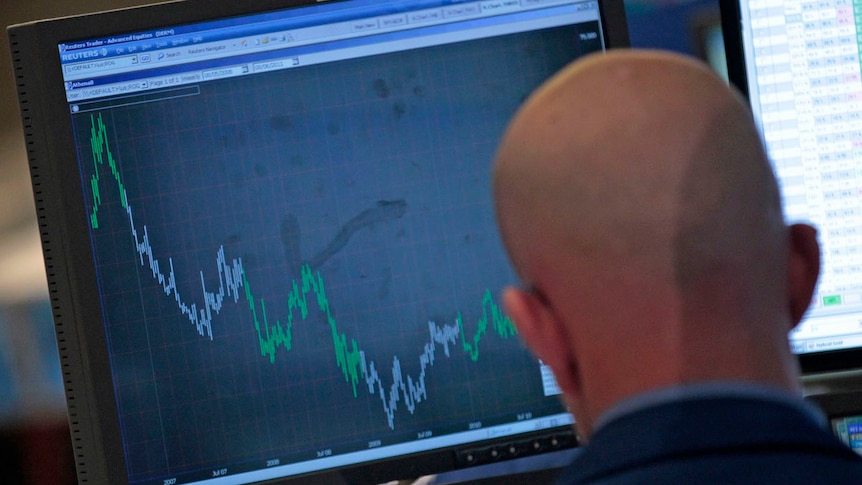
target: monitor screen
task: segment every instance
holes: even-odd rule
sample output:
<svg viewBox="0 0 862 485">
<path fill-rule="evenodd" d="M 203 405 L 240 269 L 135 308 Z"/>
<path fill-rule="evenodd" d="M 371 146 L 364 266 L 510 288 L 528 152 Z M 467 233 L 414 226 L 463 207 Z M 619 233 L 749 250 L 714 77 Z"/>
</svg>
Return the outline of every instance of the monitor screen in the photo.
<svg viewBox="0 0 862 485">
<path fill-rule="evenodd" d="M 830 419 L 830 423 L 836 436 L 843 442 L 857 453 L 862 455 L 862 415 L 838 417 Z"/>
<path fill-rule="evenodd" d="M 499 302 L 499 289 L 516 281 L 496 232 L 489 183 L 490 162 L 505 124 L 528 94 L 562 66 L 584 54 L 627 44 L 622 2 L 598 0 L 431 0 L 318 2 L 194 0 L 14 26 L 10 34 L 79 476 L 95 483 L 155 485 L 248 483 L 294 477 L 303 484 L 330 471 L 350 483 L 376 483 L 540 452 L 572 443 L 571 424 L 550 370 L 526 351 Z"/>
<path fill-rule="evenodd" d="M 862 157 L 862 87 L 860 59 L 853 3 L 848 0 L 797 2 L 782 0 L 722 0 L 721 5 L 730 79 L 747 95 L 781 185 L 787 221 L 808 221 L 818 228 L 822 254 L 822 272 L 812 306 L 802 323 L 789 335 L 793 350 L 800 355 L 803 371 L 812 372 L 862 367 L 862 195 L 862 173 L 859 162 Z"/>
</svg>

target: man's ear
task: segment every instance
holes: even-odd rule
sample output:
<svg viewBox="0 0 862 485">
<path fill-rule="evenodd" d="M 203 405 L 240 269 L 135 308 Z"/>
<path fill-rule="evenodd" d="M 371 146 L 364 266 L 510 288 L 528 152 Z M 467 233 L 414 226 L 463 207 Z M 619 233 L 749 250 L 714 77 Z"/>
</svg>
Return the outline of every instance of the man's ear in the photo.
<svg viewBox="0 0 862 485">
<path fill-rule="evenodd" d="M 820 250 L 817 238 L 817 230 L 812 226 L 805 224 L 794 224 L 789 227 L 790 248 L 788 276 L 790 312 L 792 320 L 792 327 L 798 325 L 811 303 L 819 275 L 820 269 Z"/>
<path fill-rule="evenodd" d="M 570 347 L 569 332 L 545 301 L 532 292 L 511 287 L 504 289 L 503 300 L 507 314 L 513 319 L 521 338 L 535 355 L 551 368 L 562 391 L 570 398 L 579 396 L 579 380 L 574 350 Z"/>
</svg>

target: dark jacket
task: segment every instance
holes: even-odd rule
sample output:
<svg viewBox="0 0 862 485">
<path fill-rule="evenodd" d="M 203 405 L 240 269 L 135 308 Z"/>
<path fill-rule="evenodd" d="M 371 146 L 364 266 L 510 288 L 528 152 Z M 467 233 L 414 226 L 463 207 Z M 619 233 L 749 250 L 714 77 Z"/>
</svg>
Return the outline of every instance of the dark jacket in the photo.
<svg viewBox="0 0 862 485">
<path fill-rule="evenodd" d="M 713 397 L 671 402 L 633 412 L 609 422 L 596 432 L 589 443 L 560 477 L 559 484 L 600 484 L 604 485 L 655 484 L 681 485 L 690 484 L 817 484 L 862 484 L 862 458 L 802 410 L 782 402 L 743 397 Z"/>
</svg>

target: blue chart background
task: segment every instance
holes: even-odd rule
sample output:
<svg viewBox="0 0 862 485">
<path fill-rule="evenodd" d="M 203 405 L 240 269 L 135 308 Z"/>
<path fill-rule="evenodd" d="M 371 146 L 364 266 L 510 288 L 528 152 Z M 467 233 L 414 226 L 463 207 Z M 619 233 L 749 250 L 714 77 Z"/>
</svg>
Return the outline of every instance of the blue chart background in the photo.
<svg viewBox="0 0 862 485">
<path fill-rule="evenodd" d="M 216 253 L 223 246 L 228 259 L 241 258 L 254 297 L 265 300 L 270 322 L 287 319 L 287 297 L 303 263 L 320 272 L 339 331 L 356 340 L 389 388 L 394 357 L 400 360 L 403 373 L 417 379 L 422 348 L 430 342 L 428 322 L 452 326 L 461 314 L 468 339 L 476 332 L 484 293 L 515 282 L 496 233 L 489 189 L 489 164 L 506 121 L 531 90 L 571 59 L 579 31 L 571 27 L 359 59 L 204 84 L 199 95 L 101 111 L 141 237 L 144 224 L 163 273 L 171 259 L 182 298 L 201 307 L 201 270 L 209 292 L 217 289 Z M 247 301 L 229 302 L 212 323 L 213 340 L 200 335 L 139 261 L 114 181 L 105 165 L 98 230 L 93 231 L 124 436 L 133 481 L 229 467 L 230 472 L 260 467 L 269 459 L 312 459 L 320 449 L 337 453 L 365 449 L 370 441 L 380 439 L 384 445 L 416 439 L 418 433 L 442 434 L 464 430 L 478 420 L 485 426 L 514 420 L 518 412 L 541 416 L 561 411 L 557 397 L 543 397 L 538 365 L 515 338 L 502 339 L 490 328 L 479 344 L 479 359 L 473 362 L 457 340 L 448 359 L 439 344 L 426 376 L 427 398 L 411 416 L 401 401 L 390 430 L 380 399 L 360 381 L 356 399 L 335 362 L 330 328 L 314 304 L 306 322 L 295 316 L 292 351 L 279 348 L 274 363 L 261 354 Z M 91 112 L 75 118 L 85 181 L 94 171 L 90 143 Z"/>
</svg>

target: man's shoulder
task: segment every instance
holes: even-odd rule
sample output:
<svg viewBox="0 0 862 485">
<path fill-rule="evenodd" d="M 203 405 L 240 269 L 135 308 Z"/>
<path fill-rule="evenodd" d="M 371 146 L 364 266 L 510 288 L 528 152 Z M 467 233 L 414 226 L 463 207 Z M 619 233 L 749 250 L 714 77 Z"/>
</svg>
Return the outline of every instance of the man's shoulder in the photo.
<svg viewBox="0 0 862 485">
<path fill-rule="evenodd" d="M 851 451 L 800 407 L 779 401 L 736 397 L 711 397 L 670 402 L 637 410 L 615 419 L 599 430 L 563 475 L 560 483 L 760 483 L 862 483 L 862 458 Z M 834 481 L 841 477 L 849 477 L 841 481 Z"/>
</svg>

